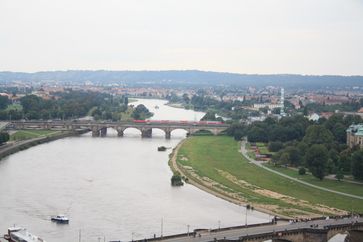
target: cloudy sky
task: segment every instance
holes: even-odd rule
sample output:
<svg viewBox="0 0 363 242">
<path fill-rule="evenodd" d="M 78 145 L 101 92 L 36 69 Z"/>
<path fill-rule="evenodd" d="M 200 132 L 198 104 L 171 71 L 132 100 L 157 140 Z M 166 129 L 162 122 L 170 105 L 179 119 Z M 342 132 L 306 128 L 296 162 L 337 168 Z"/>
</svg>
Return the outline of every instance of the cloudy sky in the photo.
<svg viewBox="0 0 363 242">
<path fill-rule="evenodd" d="M 167 0 L 0 0 L 0 70 L 19 71 L 65 70 L 72 69 L 142 70 L 192 69 L 248 73 L 282 73 L 363 75 L 363 0 Z"/>
</svg>

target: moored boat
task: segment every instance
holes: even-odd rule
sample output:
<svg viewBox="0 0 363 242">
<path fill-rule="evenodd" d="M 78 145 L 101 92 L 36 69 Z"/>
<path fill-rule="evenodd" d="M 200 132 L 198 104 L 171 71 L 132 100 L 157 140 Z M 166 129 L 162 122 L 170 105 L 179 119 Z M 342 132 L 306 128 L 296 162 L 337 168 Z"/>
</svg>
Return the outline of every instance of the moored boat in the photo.
<svg viewBox="0 0 363 242">
<path fill-rule="evenodd" d="M 6 234 L 5 233 L 4 238 L 10 242 L 47 242 L 41 238 L 30 233 L 24 228 L 20 227 L 11 227 L 9 228 L 8 229 L 8 234 Z"/>
</svg>

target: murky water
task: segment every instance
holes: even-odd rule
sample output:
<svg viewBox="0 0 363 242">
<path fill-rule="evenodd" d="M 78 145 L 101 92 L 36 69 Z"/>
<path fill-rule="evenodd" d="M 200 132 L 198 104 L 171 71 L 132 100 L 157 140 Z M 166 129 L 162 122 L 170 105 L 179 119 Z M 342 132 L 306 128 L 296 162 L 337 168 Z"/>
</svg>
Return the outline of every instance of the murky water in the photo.
<svg viewBox="0 0 363 242">
<path fill-rule="evenodd" d="M 25 227 L 33 233 L 42 237 L 48 241 L 62 242 L 67 241 L 79 241 L 79 232 L 83 241 L 123 240 L 159 236 L 162 230 L 164 235 L 187 232 L 188 224 L 191 230 L 195 228 L 217 228 L 220 222 L 221 227 L 245 224 L 245 212 L 243 208 L 215 197 L 190 185 L 176 188 L 170 186 L 171 171 L 167 163 L 169 152 L 158 152 L 157 147 L 162 145 L 173 148 L 185 135 L 185 130 L 172 131 L 172 139 L 166 140 L 162 130 L 153 130 L 153 139 L 142 139 L 138 130 L 129 128 L 125 132 L 125 137 L 119 138 L 114 130 L 108 130 L 107 137 L 92 138 L 89 133 L 79 137 L 71 137 L 40 145 L 15 154 L 0 161 L 0 233 L 5 233 L 8 227 L 14 224 Z M 154 119 L 195 120 L 202 118 L 202 113 L 165 106 L 165 101 L 157 100 L 141 100 L 154 114 Z M 58 225 L 50 221 L 50 216 L 63 212 L 70 217 L 70 225 Z M 255 211 L 248 214 L 248 223 L 264 222 L 269 220 L 269 215 Z"/>
</svg>

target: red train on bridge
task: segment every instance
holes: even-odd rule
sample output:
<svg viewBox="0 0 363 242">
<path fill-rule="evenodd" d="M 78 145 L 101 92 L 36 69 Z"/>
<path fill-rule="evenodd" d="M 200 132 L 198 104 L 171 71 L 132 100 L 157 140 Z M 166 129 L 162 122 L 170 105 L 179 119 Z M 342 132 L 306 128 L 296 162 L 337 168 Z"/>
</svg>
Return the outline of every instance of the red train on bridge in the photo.
<svg viewBox="0 0 363 242">
<path fill-rule="evenodd" d="M 182 124 L 199 125 L 219 125 L 223 124 L 223 122 L 217 121 L 187 121 L 183 120 L 179 121 L 175 120 L 133 120 L 134 123 L 138 123 L 153 124 Z"/>
</svg>

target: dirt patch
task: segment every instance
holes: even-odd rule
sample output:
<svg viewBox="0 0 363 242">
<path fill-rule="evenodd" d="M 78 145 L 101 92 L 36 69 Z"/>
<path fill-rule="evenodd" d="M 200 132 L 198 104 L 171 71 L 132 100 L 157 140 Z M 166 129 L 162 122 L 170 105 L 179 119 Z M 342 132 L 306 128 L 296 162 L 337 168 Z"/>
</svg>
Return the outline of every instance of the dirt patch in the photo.
<svg viewBox="0 0 363 242">
<path fill-rule="evenodd" d="M 323 205 L 317 204 L 312 204 L 307 201 L 303 200 L 296 199 L 296 198 L 265 189 L 259 187 L 251 184 L 243 180 L 239 179 L 231 174 L 225 171 L 217 170 L 219 174 L 235 184 L 251 190 L 256 193 L 263 196 L 271 198 L 277 199 L 285 203 L 301 207 L 311 211 L 317 211 L 315 212 L 306 212 L 306 211 L 294 208 L 287 208 L 289 209 L 280 208 L 279 211 L 281 211 L 281 209 L 288 214 L 298 214 L 304 216 L 313 216 L 321 214 L 336 214 L 343 215 L 347 212 L 335 208 L 331 208 Z M 270 207 L 270 209 L 276 210 L 276 207 Z"/>
<path fill-rule="evenodd" d="M 179 160 L 180 159 L 182 161 L 188 161 L 189 159 L 188 158 L 184 156 L 180 156 Z"/>
</svg>

